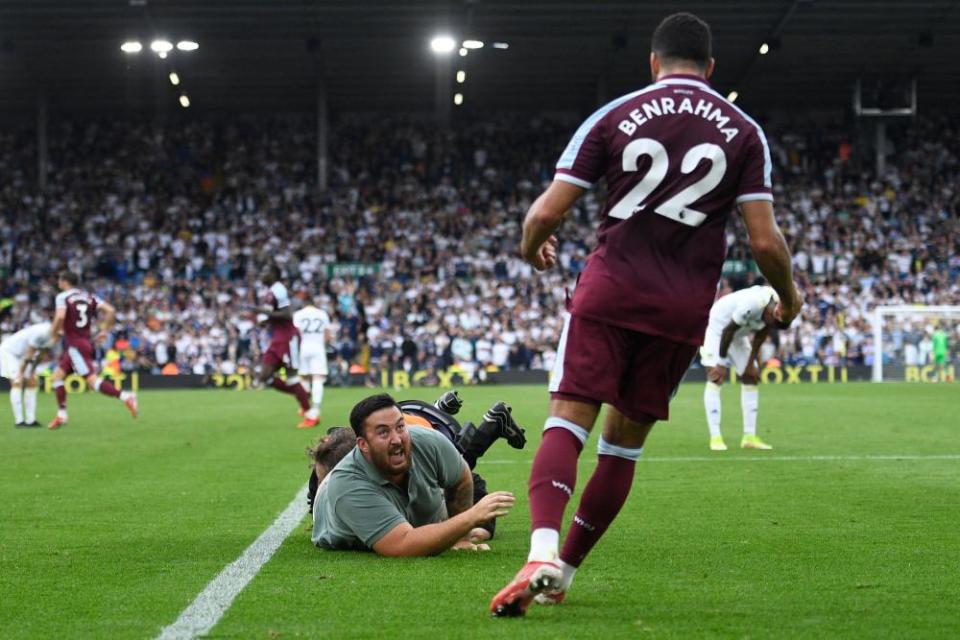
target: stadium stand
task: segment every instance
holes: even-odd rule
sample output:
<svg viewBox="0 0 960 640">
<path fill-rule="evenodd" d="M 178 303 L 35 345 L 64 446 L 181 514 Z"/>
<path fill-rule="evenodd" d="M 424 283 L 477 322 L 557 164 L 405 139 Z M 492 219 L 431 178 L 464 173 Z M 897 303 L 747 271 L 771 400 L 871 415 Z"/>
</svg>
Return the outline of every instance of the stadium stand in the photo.
<svg viewBox="0 0 960 640">
<path fill-rule="evenodd" d="M 280 262 L 298 299 L 322 299 L 336 323 L 332 379 L 343 380 L 351 368 L 376 378 L 384 368 L 434 373 L 456 363 L 469 372 L 485 369 L 546 369 L 553 363 L 565 296 L 592 247 L 587 241 L 603 201 L 595 193 L 581 200 L 561 238 L 561 269 L 537 279 L 515 253 L 521 219 L 532 200 L 552 175 L 552 167 L 574 125 L 545 119 L 480 121 L 447 133 L 413 121 L 343 122 L 333 128 L 331 189 L 315 193 L 313 135 L 307 118 L 234 118 L 225 122 L 193 120 L 162 125 L 126 120 L 68 121 L 51 129 L 49 189 L 39 194 L 27 170 L 35 153 L 30 135 L 13 130 L 0 133 L 0 165 L 8 178 L 0 196 L 0 262 L 6 306 L 0 328 L 6 334 L 53 311 L 54 273 L 66 267 L 82 274 L 88 285 L 119 308 L 119 322 L 103 356 L 127 371 L 209 374 L 248 371 L 257 360 L 264 336 L 244 310 L 255 301 L 257 273 L 268 259 Z M 960 196 L 958 192 L 960 136 L 955 120 L 933 117 L 890 128 L 895 150 L 883 175 L 875 175 L 872 153 L 851 127 L 769 126 L 778 218 L 794 254 L 794 265 L 808 301 L 800 323 L 770 340 L 763 355 L 789 363 L 871 364 L 874 352 L 867 311 L 879 304 L 960 304 Z M 906 321 L 888 331 L 890 359 L 920 365 L 930 357 L 931 320 Z M 729 228 L 724 290 L 745 285 L 755 277 L 742 227 L 735 218 Z M 960 340 L 956 326 L 950 342 Z"/>
</svg>

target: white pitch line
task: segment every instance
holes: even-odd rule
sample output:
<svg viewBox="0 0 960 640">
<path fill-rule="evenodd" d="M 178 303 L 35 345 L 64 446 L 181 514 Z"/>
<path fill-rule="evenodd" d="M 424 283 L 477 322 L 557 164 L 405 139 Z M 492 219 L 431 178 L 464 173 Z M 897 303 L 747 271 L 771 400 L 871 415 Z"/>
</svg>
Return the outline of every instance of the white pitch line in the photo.
<svg viewBox="0 0 960 640">
<path fill-rule="evenodd" d="M 224 568 L 198 595 L 191 604 L 184 609 L 175 622 L 162 630 L 156 640 L 188 640 L 209 633 L 230 607 L 235 598 L 271 558 L 286 538 L 299 524 L 307 512 L 306 497 L 308 485 L 304 485 L 285 509 L 267 529 L 235 560 Z"/>
<path fill-rule="evenodd" d="M 960 454 L 875 454 L 853 455 L 824 455 L 792 456 L 759 454 L 748 456 L 730 456 L 721 454 L 713 456 L 661 457 L 641 457 L 639 462 L 643 463 L 664 462 L 735 462 L 814 461 L 886 461 L 909 460 L 960 460 Z M 525 460 L 484 460 L 479 464 L 488 465 L 499 465 L 522 464 Z"/>
</svg>

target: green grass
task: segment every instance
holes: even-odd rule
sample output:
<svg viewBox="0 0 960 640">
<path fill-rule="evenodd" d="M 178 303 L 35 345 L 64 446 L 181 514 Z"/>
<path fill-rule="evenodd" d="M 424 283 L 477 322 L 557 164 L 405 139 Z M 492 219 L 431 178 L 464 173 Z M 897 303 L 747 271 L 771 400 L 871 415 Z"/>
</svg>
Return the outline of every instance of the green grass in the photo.
<svg viewBox="0 0 960 640">
<path fill-rule="evenodd" d="M 518 506 L 500 524 L 489 554 L 448 553 L 430 559 L 384 560 L 371 554 L 322 552 L 309 545 L 306 520 L 240 596 L 210 636 L 220 638 L 701 638 L 800 638 L 955 637 L 960 623 L 960 482 L 960 459 L 808 459 L 813 456 L 916 455 L 957 454 L 960 399 L 956 385 L 849 385 L 766 386 L 761 390 L 760 432 L 777 450 L 709 453 L 699 385 L 685 385 L 673 404 L 673 420 L 654 428 L 624 512 L 584 565 L 563 607 L 532 609 L 525 620 L 489 620 L 484 612 L 490 597 L 523 564 L 527 545 L 526 478 L 546 409 L 546 391 L 535 387 L 465 388 L 465 418 L 476 418 L 494 399 L 507 399 L 533 438 L 527 450 L 518 452 L 498 442 L 478 467 L 492 488 L 513 490 Z M 208 582 L 267 527 L 307 479 L 303 448 L 315 433 L 297 432 L 293 400 L 274 392 L 158 391 L 141 393 L 142 419 L 132 422 L 120 403 L 90 394 L 71 398 L 71 423 L 60 431 L 0 429 L 0 628 L 1 638 L 152 638 L 182 610 Z M 325 395 L 325 425 L 343 422 L 351 404 L 369 391 L 332 389 Z M 729 445 L 738 442 L 740 411 L 736 386 L 724 389 L 724 429 Z M 595 461 L 595 437 L 582 457 L 578 486 L 582 488 Z M 41 418 L 52 415 L 52 398 L 42 397 Z M 435 390 L 419 390 L 410 395 L 432 400 Z"/>
</svg>

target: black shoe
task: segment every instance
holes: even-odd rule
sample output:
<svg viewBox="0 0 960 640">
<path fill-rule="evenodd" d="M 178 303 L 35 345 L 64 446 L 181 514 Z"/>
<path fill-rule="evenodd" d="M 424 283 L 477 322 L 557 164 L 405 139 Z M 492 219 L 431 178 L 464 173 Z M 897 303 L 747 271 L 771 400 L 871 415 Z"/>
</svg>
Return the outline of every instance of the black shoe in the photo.
<svg viewBox="0 0 960 640">
<path fill-rule="evenodd" d="M 498 430 L 497 435 L 506 439 L 509 445 L 516 449 L 521 449 L 526 445 L 525 431 L 517 425 L 512 416 L 512 408 L 504 402 L 500 401 L 493 405 L 483 416 L 483 421 L 493 423 L 498 426 Z"/>
<path fill-rule="evenodd" d="M 35 420 L 29 423 L 25 423 L 20 426 L 22 426 L 26 428 L 37 428 L 41 427 L 41 424 L 37 421 Z"/>
<path fill-rule="evenodd" d="M 14 426 L 16 427 L 14 428 L 24 428 L 28 425 L 24 422 L 16 422 Z"/>
<path fill-rule="evenodd" d="M 463 406 L 463 402 L 456 390 L 452 390 L 444 393 L 434 404 L 436 408 L 450 415 L 456 415 Z"/>
</svg>

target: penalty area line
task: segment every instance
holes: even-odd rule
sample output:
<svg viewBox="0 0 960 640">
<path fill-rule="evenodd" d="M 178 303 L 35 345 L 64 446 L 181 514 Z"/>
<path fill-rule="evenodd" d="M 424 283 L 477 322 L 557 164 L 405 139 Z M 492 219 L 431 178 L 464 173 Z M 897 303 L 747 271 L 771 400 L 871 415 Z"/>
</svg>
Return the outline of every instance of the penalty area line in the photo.
<svg viewBox="0 0 960 640">
<path fill-rule="evenodd" d="M 761 453 L 756 455 L 746 456 L 730 456 L 719 453 L 713 456 L 640 457 L 639 463 L 688 462 L 807 462 L 830 461 L 894 461 L 903 460 L 907 461 L 924 460 L 960 460 L 960 454 L 874 454 L 852 455 L 798 455 L 794 456 L 786 455 L 769 455 Z M 523 460 L 484 460 L 482 464 L 506 465 L 523 463 Z"/>
<path fill-rule="evenodd" d="M 180 614 L 172 624 L 164 628 L 156 640 L 188 640 L 207 634 L 219 621 L 230 607 L 235 598 L 258 573 L 263 566 L 268 562 L 291 532 L 299 525 L 307 511 L 306 499 L 307 485 L 304 485 L 285 509 L 265 531 L 236 559 L 224 568 L 197 596 Z"/>
</svg>

